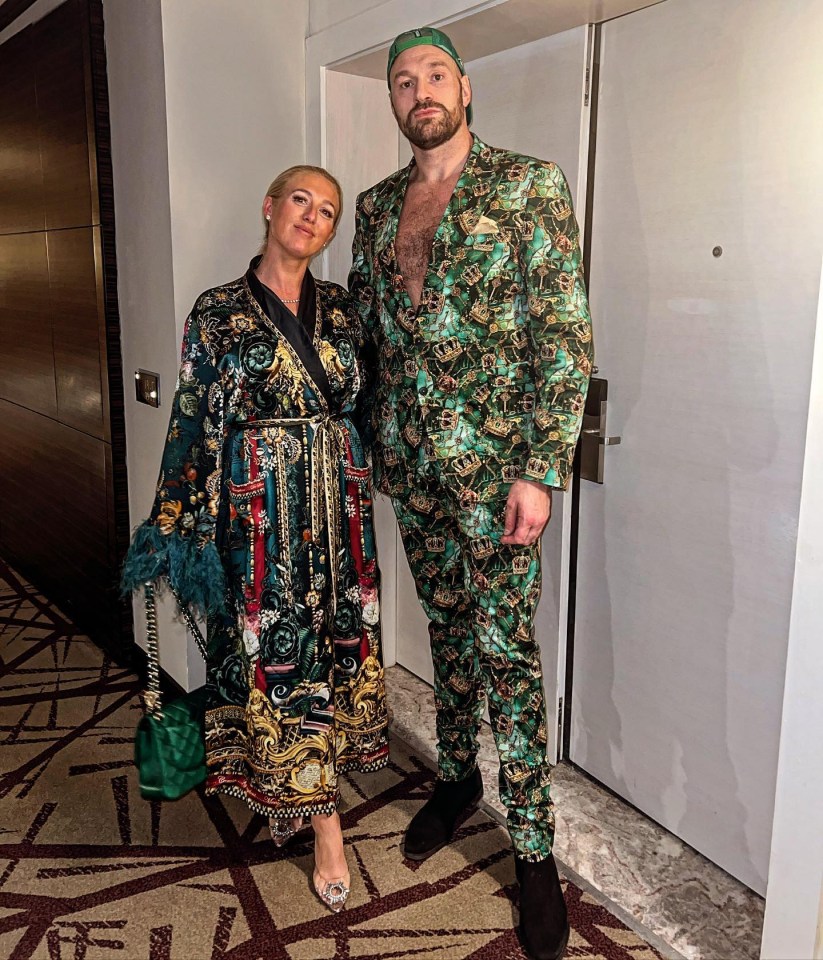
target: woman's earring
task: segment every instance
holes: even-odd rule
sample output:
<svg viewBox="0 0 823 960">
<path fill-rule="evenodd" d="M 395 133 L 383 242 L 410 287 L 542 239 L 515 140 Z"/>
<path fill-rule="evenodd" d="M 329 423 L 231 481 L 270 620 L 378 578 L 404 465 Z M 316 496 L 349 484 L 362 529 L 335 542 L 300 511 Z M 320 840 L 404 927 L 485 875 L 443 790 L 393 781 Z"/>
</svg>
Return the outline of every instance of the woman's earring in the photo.
<svg viewBox="0 0 823 960">
<path fill-rule="evenodd" d="M 271 219 L 271 215 L 269 214 L 266 215 L 266 220 L 270 221 Z"/>
</svg>

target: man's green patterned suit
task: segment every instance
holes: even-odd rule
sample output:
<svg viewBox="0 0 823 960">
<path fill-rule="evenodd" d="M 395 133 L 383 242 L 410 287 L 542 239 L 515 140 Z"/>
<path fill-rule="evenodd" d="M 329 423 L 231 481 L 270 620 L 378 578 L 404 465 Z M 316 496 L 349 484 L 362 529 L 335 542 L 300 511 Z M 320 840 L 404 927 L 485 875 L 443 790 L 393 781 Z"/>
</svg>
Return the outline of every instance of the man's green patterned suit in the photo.
<svg viewBox="0 0 823 960">
<path fill-rule="evenodd" d="M 541 584 L 539 541 L 530 547 L 502 544 L 504 508 L 511 484 L 520 477 L 563 489 L 570 478 L 592 361 L 592 339 L 576 223 L 565 178 L 556 165 L 491 147 L 476 138 L 434 239 L 419 310 L 413 308 L 396 260 L 395 238 L 412 163 L 358 197 L 350 288 L 373 337 L 378 357 L 373 402 L 375 465 L 381 489 L 392 498 L 420 599 L 429 618 L 434 666 L 440 779 L 460 781 L 473 771 L 485 692 L 501 762 L 500 790 L 517 856 L 540 861 L 551 853 L 553 826 L 543 683 L 533 621 Z"/>
</svg>

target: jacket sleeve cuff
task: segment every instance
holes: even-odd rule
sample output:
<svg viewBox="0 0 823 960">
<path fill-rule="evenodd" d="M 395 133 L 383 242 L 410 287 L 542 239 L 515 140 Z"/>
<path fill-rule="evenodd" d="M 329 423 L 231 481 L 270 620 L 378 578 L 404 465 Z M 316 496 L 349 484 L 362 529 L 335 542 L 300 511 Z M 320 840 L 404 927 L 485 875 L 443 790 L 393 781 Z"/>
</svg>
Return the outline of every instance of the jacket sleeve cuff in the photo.
<svg viewBox="0 0 823 960">
<path fill-rule="evenodd" d="M 532 455 L 528 459 L 525 467 L 521 474 L 521 478 L 540 482 L 549 487 L 562 490 L 566 490 L 572 475 L 572 467 L 574 448 L 572 447 L 569 457 L 565 457 L 560 453 L 555 453 L 549 458 Z"/>
</svg>

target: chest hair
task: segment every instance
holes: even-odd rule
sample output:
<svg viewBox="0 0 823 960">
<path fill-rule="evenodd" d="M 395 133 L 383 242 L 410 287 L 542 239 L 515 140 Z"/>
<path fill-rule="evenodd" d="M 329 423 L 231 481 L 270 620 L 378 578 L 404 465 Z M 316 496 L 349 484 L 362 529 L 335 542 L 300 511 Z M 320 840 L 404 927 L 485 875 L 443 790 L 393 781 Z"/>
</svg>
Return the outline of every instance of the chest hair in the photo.
<svg viewBox="0 0 823 960">
<path fill-rule="evenodd" d="M 432 243 L 454 189 L 457 177 L 448 181 L 436 184 L 410 183 L 407 188 L 397 232 L 395 247 L 399 268 L 414 308 L 418 307 L 431 254 Z"/>
</svg>

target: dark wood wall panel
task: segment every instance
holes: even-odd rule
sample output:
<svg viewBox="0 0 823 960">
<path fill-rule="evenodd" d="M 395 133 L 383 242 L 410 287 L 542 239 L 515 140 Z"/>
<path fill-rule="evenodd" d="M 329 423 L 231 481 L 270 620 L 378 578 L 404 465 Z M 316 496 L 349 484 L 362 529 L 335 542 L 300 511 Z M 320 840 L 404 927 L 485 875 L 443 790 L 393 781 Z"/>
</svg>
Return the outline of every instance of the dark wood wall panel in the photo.
<svg viewBox="0 0 823 960">
<path fill-rule="evenodd" d="M 34 72 L 30 66 L 28 44 L 24 38 L 14 37 L 2 46 L 0 57 L 0 173 L 0 234 L 44 229 L 45 213 Z"/>
<path fill-rule="evenodd" d="M 0 537 L 5 557 L 37 573 L 38 586 L 77 613 L 80 622 L 109 622 L 112 590 L 115 574 L 110 555 L 108 506 L 106 492 L 108 444 L 39 414 L 0 400 L 0 503 Z"/>
<path fill-rule="evenodd" d="M 127 661 L 132 642 L 130 606 L 118 598 L 119 563 L 128 539 L 122 375 L 119 348 L 113 197 L 109 142 L 102 7 L 100 0 L 69 0 L 0 48 L 0 553 L 68 612 L 78 624 L 119 658 Z"/>
<path fill-rule="evenodd" d="M 89 581 L 103 586 L 115 573 L 110 567 L 106 486 L 106 443 L 61 424 L 46 428 L 42 423 L 40 428 L 48 430 L 53 450 L 51 460 L 55 477 L 61 478 L 63 482 L 55 482 L 55 527 L 61 531 L 61 536 L 52 539 L 53 556 L 58 562 L 63 574 L 71 576 L 79 583 L 85 578 L 87 590 Z"/>
<path fill-rule="evenodd" d="M 0 397 L 54 418 L 57 413 L 49 286 L 47 237 L 44 232 L 0 235 L 0 365 Z"/>
<path fill-rule="evenodd" d="M 10 25 L 30 7 L 37 1 L 35 0 L 4 0 L 0 5 L 0 31 L 4 30 Z"/>
<path fill-rule="evenodd" d="M 62 467 L 55 472 L 55 459 L 52 445 L 55 432 L 62 428 L 56 421 L 0 400 L 0 461 L 3 465 L 0 481 L 0 498 L 3 508 L 0 520 L 4 552 L 25 558 L 27 563 L 42 568 L 48 568 L 53 553 L 55 520 L 59 512 L 55 498 L 62 474 Z"/>
<path fill-rule="evenodd" d="M 88 140 L 88 105 L 86 95 L 86 70 L 83 47 L 82 5 L 69 1 L 39 24 L 38 55 L 34 60 L 36 79 L 37 105 L 43 168 L 44 202 L 48 230 L 89 225 L 93 223 L 91 194 L 93 187 L 90 176 L 90 146 Z"/>
<path fill-rule="evenodd" d="M 42 476 L 39 465 L 34 464 L 35 450 L 42 442 L 39 436 L 34 438 L 25 432 L 37 415 L 0 399 L 0 462 L 2 466 L 0 473 L 0 535 L 5 556 L 12 552 L 24 557 L 35 567 L 47 564 L 51 535 L 49 528 L 49 507 L 42 511 L 41 506 L 47 500 L 52 484 L 49 476 Z M 34 484 L 38 480 L 46 489 L 35 489 Z"/>
<path fill-rule="evenodd" d="M 103 408 L 101 359 L 101 331 L 98 281 L 95 259 L 95 246 L 99 241 L 99 227 L 86 227 L 48 232 L 48 265 L 57 395 L 58 420 L 101 439 L 106 439 L 106 427 Z"/>
</svg>

